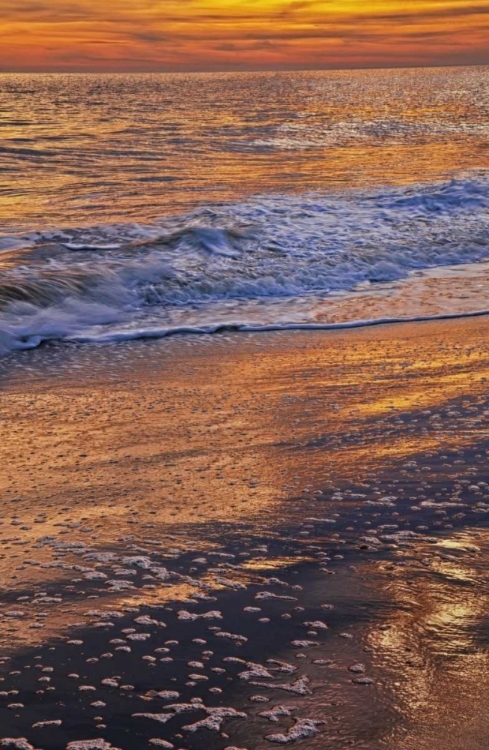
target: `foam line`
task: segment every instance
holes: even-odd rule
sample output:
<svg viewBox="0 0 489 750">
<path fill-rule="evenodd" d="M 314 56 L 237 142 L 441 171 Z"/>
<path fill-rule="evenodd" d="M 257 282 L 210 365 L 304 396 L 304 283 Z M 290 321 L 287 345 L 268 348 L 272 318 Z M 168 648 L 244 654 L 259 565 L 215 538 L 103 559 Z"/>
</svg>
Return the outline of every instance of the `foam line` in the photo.
<svg viewBox="0 0 489 750">
<path fill-rule="evenodd" d="M 131 331 L 121 331 L 96 335 L 84 335 L 69 337 L 65 340 L 80 343 L 111 343 L 122 342 L 140 339 L 157 339 L 180 335 L 211 335 L 229 332 L 250 332 L 255 333 L 289 331 L 324 331 L 347 330 L 387 325 L 442 321 L 489 316 L 489 308 L 465 313 L 448 313 L 430 316 L 396 317 L 390 317 L 320 324 L 314 323 L 299 323 L 252 325 L 233 323 L 201 327 L 182 326 L 173 328 L 165 328 L 143 329 Z"/>
</svg>

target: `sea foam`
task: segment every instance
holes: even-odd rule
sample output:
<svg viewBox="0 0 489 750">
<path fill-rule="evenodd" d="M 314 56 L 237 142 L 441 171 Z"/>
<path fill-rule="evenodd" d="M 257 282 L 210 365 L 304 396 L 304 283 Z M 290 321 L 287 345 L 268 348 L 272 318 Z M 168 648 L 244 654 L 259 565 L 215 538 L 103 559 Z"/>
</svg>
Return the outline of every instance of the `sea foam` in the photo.
<svg viewBox="0 0 489 750">
<path fill-rule="evenodd" d="M 0 245 L 11 251 L 0 284 L 0 351 L 34 347 L 47 340 L 106 341 L 186 332 L 205 333 L 222 330 L 265 330 L 296 327 L 331 327 L 330 323 L 315 318 L 319 304 L 334 292 L 351 292 L 364 283 L 390 282 L 405 278 L 415 270 L 482 261 L 489 259 L 489 179 L 483 172 L 445 183 L 353 193 L 258 196 L 243 202 L 211 205 L 183 215 L 167 217 L 150 225 L 124 224 L 55 231 L 1 239 Z M 386 315 L 385 320 L 399 319 L 399 315 Z"/>
</svg>

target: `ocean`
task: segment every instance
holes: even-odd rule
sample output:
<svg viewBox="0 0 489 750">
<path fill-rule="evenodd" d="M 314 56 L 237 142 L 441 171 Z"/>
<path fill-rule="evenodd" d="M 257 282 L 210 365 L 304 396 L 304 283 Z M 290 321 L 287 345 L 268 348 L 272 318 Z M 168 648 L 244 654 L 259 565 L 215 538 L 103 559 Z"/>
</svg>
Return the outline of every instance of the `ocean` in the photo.
<svg viewBox="0 0 489 750">
<path fill-rule="evenodd" d="M 229 329 L 254 330 L 367 323 L 380 319 L 467 313 L 480 310 L 485 297 L 489 246 L 489 67 L 275 73 L 103 75 L 0 75 L 0 353 L 35 347 L 47 340 L 94 342 L 161 336 L 182 332 L 207 333 Z M 444 271 L 458 265 L 472 280 L 462 295 L 447 294 Z M 430 272 L 429 293 L 402 283 Z M 371 304 L 376 295 L 383 300 L 380 307 Z M 435 305 L 439 293 L 444 304 Z"/>
</svg>

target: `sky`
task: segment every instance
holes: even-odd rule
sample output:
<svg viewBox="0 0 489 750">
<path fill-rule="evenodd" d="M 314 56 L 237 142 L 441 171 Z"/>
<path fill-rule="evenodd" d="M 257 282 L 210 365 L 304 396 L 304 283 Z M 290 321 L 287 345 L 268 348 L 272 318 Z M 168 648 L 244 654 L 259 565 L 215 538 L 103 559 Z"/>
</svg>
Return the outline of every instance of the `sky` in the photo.
<svg viewBox="0 0 489 750">
<path fill-rule="evenodd" d="M 489 0 L 0 0 L 0 71 L 179 71 L 320 69 L 468 64 L 489 64 Z"/>
</svg>

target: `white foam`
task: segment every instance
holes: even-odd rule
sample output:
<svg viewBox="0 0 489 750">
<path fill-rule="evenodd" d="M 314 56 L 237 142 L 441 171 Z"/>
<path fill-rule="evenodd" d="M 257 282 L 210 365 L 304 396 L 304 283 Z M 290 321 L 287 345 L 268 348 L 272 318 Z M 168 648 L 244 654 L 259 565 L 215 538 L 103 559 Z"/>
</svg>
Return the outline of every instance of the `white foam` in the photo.
<svg viewBox="0 0 489 750">
<path fill-rule="evenodd" d="M 380 318 L 325 322 L 317 315 L 318 305 L 333 292 L 350 292 L 360 284 L 389 283 L 406 277 L 416 270 L 483 261 L 489 257 L 489 179 L 483 173 L 444 183 L 366 193 L 263 196 L 244 202 L 201 208 L 189 214 L 167 218 L 150 226 L 131 224 L 64 231 L 62 245 L 36 255 L 38 248 L 49 237 L 40 235 L 30 257 L 23 252 L 19 265 L 4 270 L 0 284 L 0 352 L 33 347 L 46 340 L 57 339 L 89 343 L 160 337 L 182 333 L 207 334 L 225 330 L 262 331 L 294 329 L 328 329 L 455 317 L 462 311 L 455 307 L 443 315 L 400 316 L 386 314 Z M 486 314 L 465 304 L 462 313 Z"/>
<path fill-rule="evenodd" d="M 79 335 L 67 339 L 80 343 L 104 343 L 129 341 L 137 339 L 157 339 L 177 335 L 206 335 L 227 332 L 249 332 L 304 331 L 318 331 L 343 330 L 370 327 L 382 325 L 449 320 L 454 319 L 473 318 L 489 315 L 489 308 L 487 309 L 464 313 L 403 317 L 393 317 L 348 321 L 337 323 L 300 323 L 278 324 L 251 325 L 235 323 L 220 324 L 203 327 L 186 327 L 182 326 L 171 329 L 166 328 L 140 329 L 107 333 L 96 335 Z"/>
</svg>

